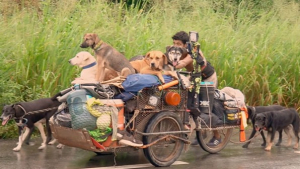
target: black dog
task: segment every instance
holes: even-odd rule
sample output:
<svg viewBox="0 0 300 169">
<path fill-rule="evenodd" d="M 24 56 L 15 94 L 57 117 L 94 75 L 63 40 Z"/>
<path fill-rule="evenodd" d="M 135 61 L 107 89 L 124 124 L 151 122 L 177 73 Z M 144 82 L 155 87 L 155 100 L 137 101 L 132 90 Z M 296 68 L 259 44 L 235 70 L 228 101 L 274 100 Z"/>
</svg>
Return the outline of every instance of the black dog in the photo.
<svg viewBox="0 0 300 169">
<path fill-rule="evenodd" d="M 256 130 L 262 129 L 267 130 L 268 133 L 267 138 L 268 145 L 265 149 L 266 151 L 270 151 L 271 149 L 275 134 L 276 131 L 284 130 L 288 136 L 288 146 L 290 145 L 291 141 L 291 136 L 289 131 L 288 133 L 288 129 L 290 124 L 293 126 L 293 130 L 296 137 L 296 143 L 294 147 L 294 149 L 298 149 L 299 139 L 299 134 L 298 136 L 299 129 L 299 125 L 300 119 L 296 109 L 292 108 L 288 108 L 288 109 L 273 111 L 264 112 L 256 115 L 255 120 L 255 126 Z"/>
<path fill-rule="evenodd" d="M 252 132 L 250 135 L 249 140 L 254 137 L 254 136 L 256 132 L 254 124 L 255 124 L 255 119 L 256 115 L 264 112 L 278 110 L 286 109 L 287 108 L 279 105 L 272 105 L 270 106 L 254 106 L 256 107 L 251 106 L 247 106 L 248 116 L 248 120 L 251 120 L 252 126 L 253 127 Z M 282 141 L 282 131 L 283 130 L 279 131 L 279 138 L 277 143 L 276 146 L 280 146 L 280 145 Z M 262 142 L 261 146 L 266 146 L 266 140 L 263 131 L 260 132 L 263 139 L 263 144 Z M 248 142 L 241 147 L 245 148 L 249 148 L 248 147 L 251 142 L 250 140 L 249 142 Z"/>
<path fill-rule="evenodd" d="M 2 125 L 6 125 L 9 120 L 14 119 L 18 125 L 19 133 L 19 139 L 18 146 L 13 149 L 15 151 L 20 151 L 22 145 L 24 141 L 27 137 L 29 133 L 33 130 L 34 126 L 38 127 L 39 131 L 40 131 L 43 142 L 39 149 L 44 149 L 46 145 L 51 141 L 52 135 L 51 130 L 49 124 L 49 120 L 54 113 L 56 112 L 58 107 L 61 103 L 54 98 L 44 98 L 28 102 L 22 102 L 11 105 L 4 106 L 3 111 L 1 117 L 2 121 Z M 47 140 L 41 121 L 45 120 L 47 133 Z M 25 126 L 25 130 L 24 135 L 22 131 Z"/>
</svg>

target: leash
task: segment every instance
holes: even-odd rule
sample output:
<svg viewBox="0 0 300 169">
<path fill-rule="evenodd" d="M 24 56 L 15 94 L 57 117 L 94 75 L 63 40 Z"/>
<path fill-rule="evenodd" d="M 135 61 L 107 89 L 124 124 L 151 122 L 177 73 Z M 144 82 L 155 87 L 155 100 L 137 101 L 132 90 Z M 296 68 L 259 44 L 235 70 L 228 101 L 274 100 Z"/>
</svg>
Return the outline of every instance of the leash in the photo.
<svg viewBox="0 0 300 169">
<path fill-rule="evenodd" d="M 258 133 L 257 131 L 256 133 L 252 138 L 247 140 L 243 142 L 237 142 L 230 140 L 231 143 L 240 144 L 247 143 L 251 141 L 261 133 L 259 132 L 263 132 L 261 129 Z"/>
<path fill-rule="evenodd" d="M 16 123 L 17 125 L 23 128 L 25 128 L 23 127 L 27 124 L 28 120 L 29 119 L 24 118 L 25 115 L 30 115 L 38 113 L 40 113 L 48 111 L 57 109 L 59 107 L 55 107 L 43 109 L 34 111 L 27 112 L 21 105 L 16 105 L 19 107 L 24 111 L 24 115 L 19 118 L 16 119 L 19 119 L 19 123 Z M 25 121 L 25 123 L 22 123 L 23 118 Z"/>
</svg>

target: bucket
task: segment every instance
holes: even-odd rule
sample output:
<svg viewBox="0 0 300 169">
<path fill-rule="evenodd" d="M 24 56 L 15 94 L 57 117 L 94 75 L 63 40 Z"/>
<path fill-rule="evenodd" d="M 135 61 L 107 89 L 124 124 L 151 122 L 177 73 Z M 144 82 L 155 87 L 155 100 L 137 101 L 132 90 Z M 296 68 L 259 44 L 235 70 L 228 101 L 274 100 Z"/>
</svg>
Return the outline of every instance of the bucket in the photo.
<svg viewBox="0 0 300 169">
<path fill-rule="evenodd" d="M 97 128 L 96 123 L 97 118 L 91 115 L 87 109 L 86 102 L 91 96 L 89 92 L 88 92 L 84 89 L 78 89 L 68 95 L 67 99 L 67 103 L 69 108 L 69 110 L 71 117 L 72 122 L 71 123 L 73 129 L 81 129 L 85 128 L 88 130 L 93 130 Z"/>
<path fill-rule="evenodd" d="M 214 100 L 214 94 L 215 90 L 214 85 L 210 82 L 201 82 L 200 86 L 199 101 L 199 108 L 202 114 L 203 113 L 207 113 L 205 114 L 212 113 L 213 104 Z"/>
<path fill-rule="evenodd" d="M 175 92 L 167 92 L 165 95 L 165 101 L 168 105 L 175 106 L 179 105 L 179 104 L 181 100 L 181 98 L 179 94 Z"/>
<path fill-rule="evenodd" d="M 124 102 L 120 99 L 100 99 L 101 103 L 108 105 L 114 106 L 119 110 L 118 113 L 118 129 L 120 130 L 124 130 L 125 119 L 124 112 Z"/>
</svg>

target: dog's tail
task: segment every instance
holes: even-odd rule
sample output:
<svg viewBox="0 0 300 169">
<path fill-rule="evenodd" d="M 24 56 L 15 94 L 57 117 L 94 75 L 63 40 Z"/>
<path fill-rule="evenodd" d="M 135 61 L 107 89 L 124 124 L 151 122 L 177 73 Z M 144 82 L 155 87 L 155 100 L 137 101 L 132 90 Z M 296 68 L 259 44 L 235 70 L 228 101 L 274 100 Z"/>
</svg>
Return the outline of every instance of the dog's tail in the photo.
<svg viewBox="0 0 300 169">
<path fill-rule="evenodd" d="M 250 122 L 249 121 L 253 119 L 256 113 L 256 110 L 254 106 L 247 106 L 248 116 L 247 123 L 250 124 Z"/>
<path fill-rule="evenodd" d="M 71 87 L 72 88 L 68 88 L 59 92 L 53 96 L 51 98 L 52 101 L 58 100 L 57 99 L 58 96 L 62 96 L 67 93 L 71 91 L 73 88 Z"/>
</svg>

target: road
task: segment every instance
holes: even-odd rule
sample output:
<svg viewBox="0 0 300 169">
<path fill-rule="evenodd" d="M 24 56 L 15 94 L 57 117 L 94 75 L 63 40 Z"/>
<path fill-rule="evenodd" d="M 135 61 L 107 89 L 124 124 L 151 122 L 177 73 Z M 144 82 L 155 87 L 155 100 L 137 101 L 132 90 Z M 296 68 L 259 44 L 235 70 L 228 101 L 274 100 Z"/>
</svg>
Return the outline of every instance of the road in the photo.
<svg viewBox="0 0 300 169">
<path fill-rule="evenodd" d="M 144 156 L 142 151 L 136 151 L 117 153 L 116 157 L 113 154 L 97 156 L 95 153 L 75 148 L 67 147 L 63 149 L 58 149 L 54 146 L 49 146 L 44 150 L 39 150 L 37 149 L 41 141 L 41 138 L 37 138 L 32 141 L 36 144 L 32 146 L 26 145 L 23 146 L 20 152 L 13 152 L 12 150 L 16 145 L 17 139 L 11 140 L 0 140 L 0 169 L 83 169 L 88 168 L 92 169 L 121 168 L 149 168 L 147 169 L 155 168 L 147 160 Z M 291 147 L 287 147 L 283 146 L 279 147 L 274 146 L 270 152 L 266 152 L 260 145 L 262 142 L 259 135 L 250 145 L 248 149 L 243 149 L 240 144 L 234 143 L 230 143 L 220 152 L 216 154 L 210 154 L 204 151 L 198 146 L 190 146 L 171 167 L 163 167 L 161 168 L 184 169 L 193 169 L 197 168 L 202 169 L 275 169 L 298 169 L 300 165 L 300 154 Z M 237 141 L 234 135 L 231 139 Z M 286 138 L 284 134 L 283 138 L 285 143 Z"/>
</svg>

